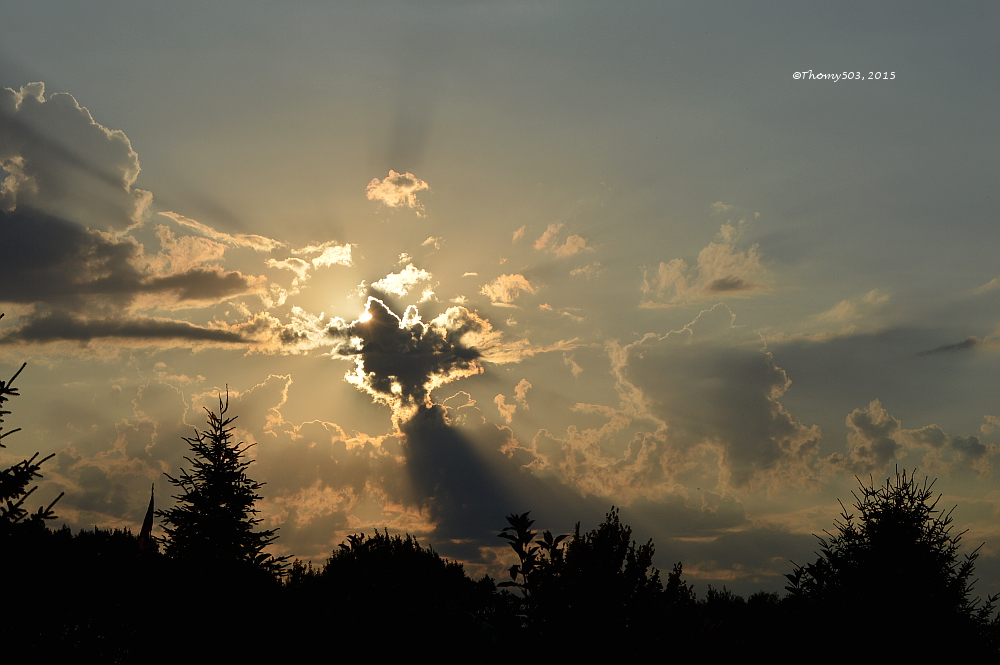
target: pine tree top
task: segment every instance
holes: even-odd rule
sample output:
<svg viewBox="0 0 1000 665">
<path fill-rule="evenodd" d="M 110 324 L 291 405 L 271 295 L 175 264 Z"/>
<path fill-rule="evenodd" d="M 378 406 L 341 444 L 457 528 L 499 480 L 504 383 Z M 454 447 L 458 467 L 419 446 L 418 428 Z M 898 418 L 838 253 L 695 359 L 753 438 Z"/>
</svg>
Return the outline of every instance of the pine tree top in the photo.
<svg viewBox="0 0 1000 665">
<path fill-rule="evenodd" d="M 170 482 L 181 491 L 172 497 L 178 502 L 172 509 L 157 512 L 167 536 L 164 541 L 166 554 L 172 557 L 226 566 L 251 565 L 277 573 L 284 565 L 284 558 L 276 559 L 262 551 L 277 538 L 274 529 L 254 531 L 262 520 L 257 517 L 256 501 L 262 498 L 257 492 L 264 484 L 249 478 L 245 472 L 252 462 L 245 459 L 246 451 L 252 446 L 234 441 L 232 424 L 237 418 L 227 416 L 229 404 L 227 394 L 224 401 L 221 395 L 217 412 L 207 409 L 208 427 L 185 439 L 193 455 L 185 457 L 191 470 L 182 469 L 177 477 L 165 474 Z"/>
</svg>

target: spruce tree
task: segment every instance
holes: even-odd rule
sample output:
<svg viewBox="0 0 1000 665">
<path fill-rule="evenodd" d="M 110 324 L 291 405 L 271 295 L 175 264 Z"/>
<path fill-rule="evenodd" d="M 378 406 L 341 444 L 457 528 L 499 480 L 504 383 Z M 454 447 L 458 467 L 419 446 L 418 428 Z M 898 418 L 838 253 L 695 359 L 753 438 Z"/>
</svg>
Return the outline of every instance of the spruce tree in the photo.
<svg viewBox="0 0 1000 665">
<path fill-rule="evenodd" d="M 917 482 L 912 474 L 898 471 L 882 485 L 860 483 L 860 494 L 854 493 L 856 516 L 844 508 L 835 532 L 818 538 L 821 549 L 817 561 L 796 567 L 787 577 L 792 601 L 819 623 L 848 616 L 859 629 L 854 639 L 872 653 L 892 653 L 902 644 L 917 644 L 925 637 L 928 626 L 950 638 L 932 643 L 943 654 L 962 642 L 970 655 L 980 648 L 997 655 L 997 624 L 991 620 L 997 596 L 989 596 L 984 604 L 973 596 L 974 565 L 979 555 L 979 547 L 961 556 L 958 550 L 963 533 L 952 533 L 952 510 L 937 508 L 941 496 L 934 497 L 932 481 Z"/>
<path fill-rule="evenodd" d="M 34 513 L 29 513 L 24 504 L 37 487 L 27 488 L 35 478 L 41 477 L 40 469 L 42 464 L 55 455 L 53 453 L 39 461 L 37 452 L 32 457 L 0 470 L 0 538 L 6 538 L 18 533 L 37 533 L 44 529 L 44 520 L 54 519 L 53 505 L 64 495 L 62 493 L 46 507 L 41 507 Z M 27 364 L 23 364 L 8 381 L 0 380 L 0 423 L 4 423 L 3 416 L 12 412 L 2 409 L 3 404 L 11 397 L 20 395 L 13 386 L 14 381 Z M 17 432 L 19 428 L 4 433 L 0 424 L 0 440 Z M 6 446 L 0 441 L 0 449 Z"/>
<path fill-rule="evenodd" d="M 264 485 L 251 479 L 245 473 L 251 462 L 243 459 L 249 446 L 241 442 L 235 443 L 232 436 L 234 417 L 227 417 L 228 394 L 224 402 L 220 395 L 218 413 L 205 409 L 208 416 L 208 429 L 195 432 L 194 438 L 183 438 L 190 446 L 193 456 L 184 458 L 191 464 L 191 471 L 182 469 L 178 478 L 165 474 L 171 483 L 182 491 L 172 497 L 179 502 L 171 509 L 157 512 L 167 536 L 164 541 L 166 555 L 215 569 L 227 569 L 252 567 L 274 574 L 279 573 L 284 566 L 284 558 L 274 558 L 263 551 L 276 538 L 274 530 L 254 531 L 262 520 L 256 517 L 255 502 L 262 498 L 256 492 Z"/>
</svg>

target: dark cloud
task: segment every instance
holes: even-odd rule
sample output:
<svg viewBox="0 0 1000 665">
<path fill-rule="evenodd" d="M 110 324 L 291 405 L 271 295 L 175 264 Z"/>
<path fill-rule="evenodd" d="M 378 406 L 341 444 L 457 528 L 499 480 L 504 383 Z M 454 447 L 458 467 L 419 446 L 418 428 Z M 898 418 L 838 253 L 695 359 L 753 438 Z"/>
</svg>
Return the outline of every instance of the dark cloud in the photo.
<svg viewBox="0 0 1000 665">
<path fill-rule="evenodd" d="M 968 464 L 982 472 L 987 472 L 990 466 L 989 458 L 998 451 L 994 444 L 983 444 L 977 436 L 961 437 L 950 437 L 937 425 L 928 425 L 918 429 L 907 429 L 902 426 L 901 421 L 888 413 L 879 400 L 875 400 L 863 409 L 856 409 L 847 417 L 847 424 L 851 431 L 848 436 L 848 458 L 834 454 L 827 460 L 838 466 L 843 466 L 857 474 L 882 473 L 890 463 L 894 463 L 913 453 L 925 453 L 920 466 L 948 465 L 959 461 L 959 468 Z M 946 454 L 947 450 L 953 451 L 951 455 Z"/>
<path fill-rule="evenodd" d="M 184 321 L 154 318 L 113 318 L 86 320 L 64 312 L 52 313 L 27 317 L 27 321 L 18 327 L 11 329 L 0 338 L 0 344 L 23 343 L 44 343 L 58 341 L 71 341 L 86 342 L 100 338 L 109 338 L 143 340 L 189 340 L 195 342 L 210 342 L 218 344 L 245 344 L 254 342 L 236 331 L 200 327 Z"/>
<path fill-rule="evenodd" d="M 0 246 L 0 301 L 36 305 L 36 312 L 23 326 L 4 337 L 5 341 L 51 341 L 61 339 L 87 340 L 98 337 L 184 338 L 223 341 L 239 341 L 242 336 L 202 328 L 183 322 L 173 322 L 127 315 L 126 311 L 140 297 L 153 297 L 157 304 L 168 306 L 214 303 L 226 298 L 257 291 L 260 279 L 212 266 L 194 267 L 174 274 L 156 275 L 140 268 L 142 247 L 130 238 L 116 239 L 32 208 L 19 208 L 11 212 L 0 211 L 0 232 L 5 240 Z"/>
<path fill-rule="evenodd" d="M 756 289 L 757 285 L 731 275 L 722 278 L 716 279 L 711 282 L 706 286 L 706 290 L 712 292 L 730 292 Z"/>
<path fill-rule="evenodd" d="M 665 464 L 669 456 L 679 456 L 667 466 L 678 469 L 700 456 L 718 457 L 730 483 L 740 488 L 771 477 L 799 483 L 811 477 L 810 464 L 818 450 L 819 428 L 804 426 L 793 418 L 778 400 L 791 383 L 784 371 L 776 365 L 759 334 L 744 326 L 734 325 L 732 312 L 723 304 L 701 313 L 688 327 L 662 335 L 650 334 L 612 354 L 622 391 L 641 413 L 665 425 L 665 435 L 647 438 L 638 457 L 648 464 Z"/>
<path fill-rule="evenodd" d="M 7 88 L 0 89 L 0 165 L 8 174 L 0 191 L 0 209 L 12 210 L 24 206 L 34 207 L 92 228 L 123 230 L 142 221 L 151 198 L 148 192 L 132 188 L 140 169 L 137 155 L 123 132 L 108 129 L 95 122 L 89 111 L 68 94 L 56 93 L 45 99 L 43 83 L 32 83 L 17 91 Z"/>
<path fill-rule="evenodd" d="M 917 355 L 923 356 L 935 354 L 966 350 L 974 347 L 981 343 L 981 340 L 974 336 L 970 336 L 961 342 L 937 347 L 933 349 L 921 352 Z"/>
<path fill-rule="evenodd" d="M 483 330 L 485 322 L 463 309 L 439 320 L 423 324 L 415 307 L 409 306 L 401 319 L 380 300 L 370 296 L 366 308 L 367 316 L 348 324 L 339 322 L 327 330 L 330 336 L 342 340 L 336 351 L 339 355 L 354 358 L 357 364 L 357 372 L 349 372 L 347 377 L 350 382 L 388 405 L 407 408 L 429 404 L 430 391 L 435 387 L 459 377 L 477 374 L 482 371 L 480 351 L 465 343 L 464 337 L 469 333 Z"/>
<path fill-rule="evenodd" d="M 899 420 L 893 417 L 882 407 L 880 402 L 876 400 L 866 409 L 856 409 L 847 418 L 847 424 L 853 431 L 849 436 L 849 449 L 852 462 L 852 468 L 855 472 L 864 473 L 883 468 L 890 462 L 902 456 L 904 447 L 899 438 L 903 431 Z"/>
<path fill-rule="evenodd" d="M 990 447 L 982 443 L 978 437 L 973 435 L 965 438 L 958 436 L 952 438 L 950 443 L 951 447 L 957 451 L 967 460 L 975 460 L 983 458 L 991 451 Z"/>
<path fill-rule="evenodd" d="M 547 528 L 567 532 L 579 520 L 598 522 L 611 505 L 604 497 L 584 496 L 555 477 L 536 474 L 526 466 L 531 458 L 506 454 L 512 435 L 510 430 L 486 422 L 479 410 L 471 403 L 454 408 L 438 405 L 418 408 L 410 419 L 401 425 L 408 476 L 414 500 L 428 510 L 435 526 L 436 549 L 445 554 L 468 561 L 479 561 L 482 556 L 481 548 L 497 545 L 496 533 L 506 525 L 504 516 L 529 511 Z"/>
</svg>

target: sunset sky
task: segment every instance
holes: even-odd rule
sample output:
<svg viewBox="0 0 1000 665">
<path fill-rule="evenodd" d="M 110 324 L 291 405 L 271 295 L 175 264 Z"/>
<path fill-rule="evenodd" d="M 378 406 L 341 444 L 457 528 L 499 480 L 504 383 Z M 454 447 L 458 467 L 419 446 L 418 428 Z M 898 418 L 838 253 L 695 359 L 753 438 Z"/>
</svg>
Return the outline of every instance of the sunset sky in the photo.
<svg viewBox="0 0 1000 665">
<path fill-rule="evenodd" d="M 1 465 L 52 452 L 33 504 L 66 492 L 55 512 L 74 528 L 139 526 L 154 481 L 157 507 L 166 508 L 192 432 L 227 388 L 239 439 L 253 444 L 250 477 L 265 482 L 260 517 L 280 535 L 272 551 L 320 561 L 348 534 L 380 528 L 412 533 L 477 576 L 510 564 L 498 533 L 509 513 L 530 511 L 541 529 L 594 528 L 614 504 L 641 542 L 653 538 L 661 570 L 680 560 L 699 593 L 721 584 L 740 593 L 781 589 L 792 566 L 815 558 L 815 534 L 830 528 L 860 478 L 883 480 L 898 467 L 934 478 L 969 551 L 982 541 L 979 593 L 1000 591 L 1000 269 L 997 5 L 989 3 L 473 2 L 300 2 L 12 3 L 0 24 L 0 373 L 5 380 L 27 361 L 6 423 Z M 811 80 L 816 74 L 893 74 L 891 80 Z"/>
</svg>

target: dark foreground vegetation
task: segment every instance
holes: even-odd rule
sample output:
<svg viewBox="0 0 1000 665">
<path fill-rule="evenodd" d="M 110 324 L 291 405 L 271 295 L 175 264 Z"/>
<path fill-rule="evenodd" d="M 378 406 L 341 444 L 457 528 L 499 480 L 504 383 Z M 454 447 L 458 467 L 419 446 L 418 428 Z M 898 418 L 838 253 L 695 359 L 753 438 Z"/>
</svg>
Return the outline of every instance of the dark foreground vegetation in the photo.
<svg viewBox="0 0 1000 665">
<path fill-rule="evenodd" d="M 632 660 L 640 654 L 659 659 L 744 657 L 760 652 L 780 661 L 840 662 L 882 656 L 920 660 L 980 658 L 992 663 L 1000 652 L 992 597 L 981 603 L 973 598 L 975 552 L 959 555 L 960 534 L 951 534 L 951 514 L 938 509 L 929 484 L 902 473 L 880 485 L 862 485 L 854 506 L 819 543 L 818 560 L 791 569 L 787 595 L 760 592 L 745 598 L 712 587 L 700 598 L 684 580 L 680 562 L 663 578 L 652 565 L 653 543 L 638 544 L 613 507 L 597 528 L 568 535 L 535 532 L 529 513 L 509 515 L 499 535 L 511 547 L 517 561 L 503 580 L 469 578 L 461 564 L 443 558 L 408 535 L 353 534 L 320 566 L 270 557 L 264 550 L 276 537 L 273 531 L 259 530 L 254 505 L 260 485 L 246 476 L 245 447 L 232 441 L 228 405 L 221 401 L 217 412 L 209 412 L 208 428 L 188 440 L 190 469 L 168 479 L 177 490 L 175 507 L 157 513 L 167 535 L 159 541 L 149 538 L 152 511 L 141 531 L 49 529 L 56 503 L 31 513 L 24 506 L 42 466 L 36 456 L 0 471 L 0 653 L 5 663 L 70 661 L 157 663 L 236 661 L 305 663 L 405 657 L 446 662 L 512 662 L 542 659 Z M 16 393 L 11 381 L 0 382 L 0 406 Z"/>
</svg>

